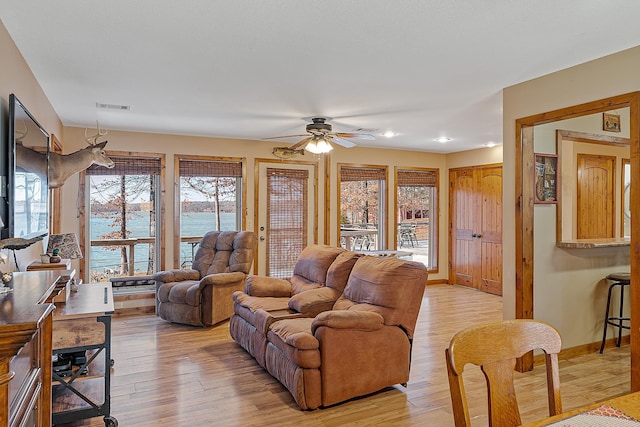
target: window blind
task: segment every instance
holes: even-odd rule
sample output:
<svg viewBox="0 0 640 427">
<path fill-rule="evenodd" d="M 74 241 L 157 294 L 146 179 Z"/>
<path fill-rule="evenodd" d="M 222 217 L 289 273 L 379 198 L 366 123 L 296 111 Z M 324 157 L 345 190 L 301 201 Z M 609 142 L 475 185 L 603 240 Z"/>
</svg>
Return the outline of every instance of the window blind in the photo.
<svg viewBox="0 0 640 427">
<path fill-rule="evenodd" d="M 186 160 L 181 159 L 179 162 L 179 170 L 180 176 L 203 177 L 231 177 L 242 178 L 242 162 L 209 160 L 194 160 L 190 159 Z"/>
<path fill-rule="evenodd" d="M 110 169 L 105 167 L 94 164 L 86 170 L 86 175 L 113 175 L 117 176 L 124 175 L 156 175 L 160 174 L 161 168 L 161 158 L 145 157 L 114 156 L 110 155 L 109 157 L 114 161 L 114 167 Z"/>
<path fill-rule="evenodd" d="M 435 187 L 437 184 L 437 176 L 436 171 L 412 170 L 399 170 L 397 173 L 397 186 L 402 187 Z"/>
</svg>

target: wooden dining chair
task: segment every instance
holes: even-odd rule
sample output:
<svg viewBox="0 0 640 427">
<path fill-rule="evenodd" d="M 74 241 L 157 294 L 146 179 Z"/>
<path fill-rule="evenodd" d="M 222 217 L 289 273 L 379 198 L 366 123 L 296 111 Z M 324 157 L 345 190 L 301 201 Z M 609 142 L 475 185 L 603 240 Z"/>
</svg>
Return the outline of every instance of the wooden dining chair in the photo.
<svg viewBox="0 0 640 427">
<path fill-rule="evenodd" d="M 454 417 L 455 427 L 470 427 L 470 419 L 462 376 L 465 365 L 469 363 L 480 366 L 486 378 L 488 394 L 488 414 L 490 427 L 512 427 L 522 424 L 515 393 L 513 374 L 517 358 L 532 350 L 541 349 L 545 352 L 549 415 L 555 415 L 562 412 L 559 384 L 558 355 L 561 349 L 561 339 L 557 330 L 549 324 L 540 321 L 520 319 L 472 326 L 457 333 L 451 340 L 445 352 Z"/>
</svg>

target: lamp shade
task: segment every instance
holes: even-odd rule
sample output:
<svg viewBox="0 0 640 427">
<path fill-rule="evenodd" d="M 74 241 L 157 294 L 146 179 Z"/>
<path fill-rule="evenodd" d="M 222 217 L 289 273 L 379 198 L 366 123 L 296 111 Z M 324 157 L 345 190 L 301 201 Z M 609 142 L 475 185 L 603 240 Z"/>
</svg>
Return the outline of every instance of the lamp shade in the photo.
<svg viewBox="0 0 640 427">
<path fill-rule="evenodd" d="M 55 249 L 60 250 L 58 254 L 61 258 L 72 259 L 84 258 L 81 251 L 76 233 L 64 233 L 62 234 L 53 234 L 49 236 L 47 248 L 47 253 L 51 253 Z"/>
<path fill-rule="evenodd" d="M 324 137 L 316 135 L 312 139 L 306 146 L 305 149 L 309 151 L 314 154 L 321 154 L 326 153 L 332 150 L 333 148 L 329 142 Z"/>
</svg>

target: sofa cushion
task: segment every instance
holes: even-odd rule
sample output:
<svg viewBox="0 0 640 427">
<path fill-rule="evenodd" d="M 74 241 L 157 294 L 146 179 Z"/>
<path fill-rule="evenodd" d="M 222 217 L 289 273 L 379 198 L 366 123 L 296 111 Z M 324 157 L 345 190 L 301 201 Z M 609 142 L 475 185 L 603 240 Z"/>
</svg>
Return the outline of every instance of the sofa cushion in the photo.
<svg viewBox="0 0 640 427">
<path fill-rule="evenodd" d="M 416 310 L 405 310 L 412 304 L 406 304 L 406 300 L 420 300 L 424 292 L 427 276 L 427 269 L 422 263 L 401 260 L 395 257 L 379 258 L 366 256 L 357 260 L 352 270 L 343 293 L 334 305 L 333 310 L 353 310 L 372 311 L 382 315 L 385 325 L 400 326 L 412 337 L 419 308 L 419 303 Z"/>
<path fill-rule="evenodd" d="M 288 302 L 289 308 L 308 317 L 313 317 L 324 311 L 331 310 L 335 302 L 341 294 L 341 293 L 334 289 L 327 287 L 319 287 L 321 288 L 314 289 L 299 293 L 291 297 Z"/>
<path fill-rule="evenodd" d="M 253 259 L 253 252 L 255 244 L 255 237 L 254 233 L 246 231 L 210 231 L 204 235 L 198 246 L 192 265 L 194 269 L 200 272 L 201 278 L 207 275 L 228 272 L 238 272 L 248 273 Z"/>
<path fill-rule="evenodd" d="M 320 362 L 319 342 L 311 333 L 311 324 L 314 318 L 303 318 L 288 319 L 277 321 L 270 325 L 267 337 L 269 342 L 285 354 L 293 363 L 302 368 L 319 368 Z"/>
<path fill-rule="evenodd" d="M 316 284 L 319 286 L 324 286 L 326 282 L 327 272 L 329 268 L 339 254 L 347 250 L 339 247 L 334 247 L 319 245 L 310 245 L 305 248 L 299 256 L 295 264 L 291 280 L 295 288 L 299 284 Z M 296 277 L 305 279 L 302 282 L 294 283 Z"/>
<path fill-rule="evenodd" d="M 199 306 L 200 300 L 199 281 L 187 280 L 189 281 L 177 282 L 171 282 L 161 285 L 157 291 L 157 297 L 160 302 L 168 302 L 182 304 L 186 304 L 192 306 Z"/>
<path fill-rule="evenodd" d="M 347 283 L 349 276 L 354 265 L 359 258 L 364 255 L 350 251 L 344 251 L 338 255 L 328 269 L 326 277 L 326 286 L 332 288 L 341 293 L 344 289 Z"/>
<path fill-rule="evenodd" d="M 236 305 L 242 306 L 254 311 L 260 309 L 267 311 L 284 310 L 288 308 L 289 297 L 255 297 L 240 291 L 235 291 L 232 297 Z"/>
<path fill-rule="evenodd" d="M 213 249 L 213 257 L 209 267 L 204 275 L 228 272 L 230 271 L 230 260 L 232 252 L 234 249 L 233 245 L 237 232 L 220 232 L 215 242 L 215 245 Z"/>
</svg>

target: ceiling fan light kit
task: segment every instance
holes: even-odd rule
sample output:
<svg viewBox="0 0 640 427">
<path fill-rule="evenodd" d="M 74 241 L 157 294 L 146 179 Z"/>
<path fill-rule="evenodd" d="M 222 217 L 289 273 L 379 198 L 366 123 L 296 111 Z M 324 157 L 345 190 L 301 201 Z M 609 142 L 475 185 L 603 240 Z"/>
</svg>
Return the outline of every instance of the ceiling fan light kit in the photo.
<svg viewBox="0 0 640 427">
<path fill-rule="evenodd" d="M 324 137 L 314 136 L 305 147 L 306 150 L 314 154 L 322 154 L 327 153 L 333 149 L 333 147 Z"/>
<path fill-rule="evenodd" d="M 330 152 L 333 148 L 331 141 L 343 147 L 348 148 L 355 146 L 356 144 L 344 138 L 355 138 L 365 140 L 375 140 L 374 136 L 370 134 L 347 132 L 349 133 L 339 132 L 332 132 L 332 125 L 325 122 L 330 118 L 326 117 L 311 117 L 312 123 L 306 125 L 305 129 L 308 134 L 296 135 L 289 135 L 277 137 L 265 138 L 265 140 L 295 137 L 307 137 L 302 140 L 288 147 L 276 147 L 274 150 L 274 156 L 282 157 L 275 152 L 286 152 L 288 156 L 296 154 L 297 149 L 304 146 L 304 149 L 314 154 L 322 154 Z"/>
</svg>

